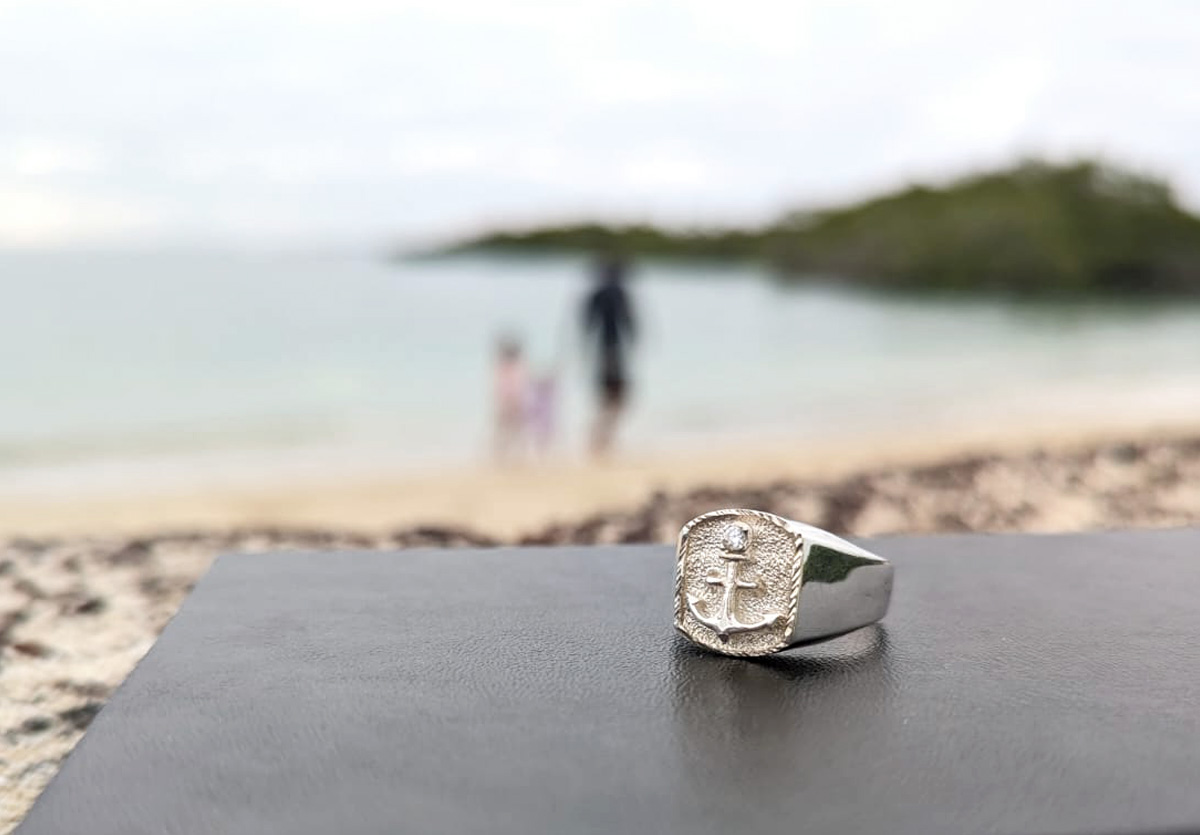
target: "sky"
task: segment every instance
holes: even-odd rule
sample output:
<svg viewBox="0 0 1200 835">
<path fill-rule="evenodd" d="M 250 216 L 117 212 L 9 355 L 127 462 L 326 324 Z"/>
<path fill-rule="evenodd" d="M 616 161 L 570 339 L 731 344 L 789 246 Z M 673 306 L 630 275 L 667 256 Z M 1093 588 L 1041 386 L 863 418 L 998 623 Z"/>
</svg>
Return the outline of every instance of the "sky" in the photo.
<svg viewBox="0 0 1200 835">
<path fill-rule="evenodd" d="M 100 0 L 0 0 L 0 247 L 375 247 L 436 241 L 493 227 L 517 227 L 557 219 L 650 220 L 675 224 L 749 224 L 793 208 L 827 205 L 916 180 L 935 180 L 1028 155 L 1098 155 L 1170 178 L 1187 205 L 1200 206 L 1200 2 L 1063 0 L 969 2 L 687 0 L 683 2 L 520 2 L 516 0 Z"/>
</svg>

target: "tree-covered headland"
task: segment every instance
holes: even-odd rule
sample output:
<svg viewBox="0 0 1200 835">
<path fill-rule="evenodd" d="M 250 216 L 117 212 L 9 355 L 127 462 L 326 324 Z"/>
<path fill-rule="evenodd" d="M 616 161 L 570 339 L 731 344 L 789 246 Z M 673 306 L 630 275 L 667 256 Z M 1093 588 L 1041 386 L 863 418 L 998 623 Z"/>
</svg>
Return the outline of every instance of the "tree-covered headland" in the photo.
<svg viewBox="0 0 1200 835">
<path fill-rule="evenodd" d="M 578 224 L 488 234 L 452 247 L 452 251 L 545 252 L 617 251 L 632 256 L 760 261 L 788 280 L 841 281 L 887 289 L 1004 292 L 1024 294 L 1141 293 L 1200 294 L 1200 219 L 1180 206 L 1167 182 L 1095 160 L 1060 165 L 1033 161 L 1006 169 L 967 176 L 941 186 L 916 185 L 850 205 L 822 210 L 793 212 L 759 229 L 670 229 L 647 225 Z"/>
</svg>

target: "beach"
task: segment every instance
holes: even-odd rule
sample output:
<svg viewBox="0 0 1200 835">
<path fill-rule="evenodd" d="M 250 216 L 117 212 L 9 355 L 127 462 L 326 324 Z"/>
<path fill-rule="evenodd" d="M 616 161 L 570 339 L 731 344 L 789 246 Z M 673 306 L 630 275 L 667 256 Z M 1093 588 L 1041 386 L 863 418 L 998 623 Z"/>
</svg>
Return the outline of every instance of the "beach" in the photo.
<svg viewBox="0 0 1200 835">
<path fill-rule="evenodd" d="M 501 470 L 492 468 L 361 481 L 294 483 L 222 491 L 111 495 L 72 502 L 59 499 L 5 503 L 0 520 L 0 694 L 0 796 L 5 797 L 0 832 L 16 824 L 115 688 L 144 654 L 216 554 L 255 550 L 493 546 L 505 544 L 670 543 L 685 520 L 716 507 L 747 506 L 774 511 L 849 535 L 954 531 L 1059 531 L 1200 524 L 1200 426 L 1178 423 L 1139 428 L 1112 425 L 1087 431 L 1025 427 L 1025 434 L 975 431 L 952 436 L 879 438 L 838 447 L 810 448 L 801 441 L 778 446 L 711 449 L 591 465 L 564 463 Z"/>
<path fill-rule="evenodd" d="M 0 505 L 0 537 L 149 536 L 170 532 L 278 527 L 352 531 L 380 535 L 406 528 L 429 525 L 468 530 L 499 541 L 509 541 L 546 526 L 600 512 L 621 513 L 660 492 L 678 492 L 702 485 L 753 486 L 784 480 L 834 480 L 881 467 L 901 467 L 961 456 L 1018 454 L 1032 448 L 1063 450 L 1141 439 L 1185 437 L 1200 426 L 1188 416 L 1170 413 L 1150 423 L 1137 413 L 1112 413 L 1079 426 L 1051 416 L 1012 425 L 1001 423 L 949 427 L 923 432 L 911 430 L 796 439 L 682 448 L 656 454 L 625 452 L 600 461 L 564 457 L 500 467 L 489 463 L 385 474 L 344 471 L 261 474 L 255 479 L 238 478 L 203 486 L 130 485 L 105 489 L 61 489 L 50 495 L 5 495 Z"/>
<path fill-rule="evenodd" d="M 37 538 L 100 535 L 143 537 L 169 532 L 277 527 L 357 531 L 378 535 L 421 524 L 472 530 L 499 540 L 510 540 L 541 527 L 598 512 L 618 512 L 643 502 L 658 492 L 686 489 L 701 484 L 750 485 L 786 479 L 834 479 L 874 466 L 912 463 L 958 454 L 1012 450 L 1029 445 L 1016 439 L 974 440 L 967 434 L 957 439 L 922 440 L 898 437 L 889 441 L 810 448 L 803 444 L 695 451 L 648 458 L 619 457 L 601 463 L 535 463 L 506 467 L 482 466 L 386 478 L 334 476 L 327 480 L 293 481 L 147 492 L 114 492 L 7 499 L 0 507 L 0 536 Z M 1064 434 L 1060 438 L 1044 437 L 1034 442 L 1062 446 L 1085 440 Z M 1118 437 L 1111 433 L 1096 432 L 1092 441 Z"/>
<path fill-rule="evenodd" d="M 1200 305 L 1029 304 L 1000 299 L 902 298 L 827 286 L 781 287 L 758 269 L 645 264 L 631 285 L 643 315 L 628 412 L 613 456 L 591 461 L 583 452 L 595 405 L 590 376 L 567 325 L 577 311 L 584 265 L 578 260 L 459 260 L 391 265 L 365 259 L 150 255 L 4 255 L 13 304 L 0 335 L 0 382 L 7 397 L 0 428 L 0 832 L 18 821 L 111 694 L 147 650 L 217 554 L 259 550 L 671 543 L 685 520 L 718 507 L 741 506 L 772 511 L 848 535 L 958 531 L 1062 531 L 1200 523 Z M 562 388 L 551 449 L 499 467 L 488 456 L 492 414 L 489 362 L 500 333 L 522 333 L 531 373 L 555 374 Z"/>
<path fill-rule="evenodd" d="M 54 4 L 0 4 L 5 110 L 0 155 L 0 835 L 16 827 L 99 714 L 156 642 L 214 562 L 279 550 L 267 590 L 239 611 L 260 612 L 307 550 L 319 575 L 301 632 L 338 608 L 325 578 L 356 573 L 326 555 L 365 549 L 436 617 L 446 611 L 443 553 L 469 548 L 468 591 L 538 618 L 563 600 L 538 588 L 509 601 L 480 567 L 530 547 L 565 572 L 631 543 L 627 558 L 671 561 L 682 524 L 718 508 L 755 508 L 852 538 L 1200 527 L 1200 163 L 1189 141 L 1200 121 L 1200 97 L 1174 93 L 1199 59 L 1200 5 L 1035 4 L 1017 14 L 1002 4 L 615 4 L 349 3 L 111 4 L 81 0 L 65 14 Z M 991 695 L 1007 701 L 1052 698 L 1067 722 L 1030 726 L 1048 746 L 1035 781 L 1020 768 L 1011 787 L 969 720 L 937 724 L 971 757 L 951 759 L 951 789 L 997 772 L 997 802 L 965 804 L 979 831 L 1007 820 L 1087 820 L 1089 792 L 1124 787 L 1080 752 L 1087 723 L 1117 709 L 1138 734 L 1146 711 L 1169 723 L 1179 706 L 1128 698 L 1097 707 L 1075 697 L 1079 682 L 1054 670 L 1041 682 L 1013 681 Z M 846 621 L 880 598 L 863 577 L 794 564 L 786 614 L 767 601 L 782 587 L 753 528 L 706 577 L 725 588 L 715 634 L 787 620 L 790 628 L 827 615 L 808 580 L 847 579 Z M 424 763 L 380 787 L 365 780 L 322 810 L 349 823 L 380 791 L 384 810 L 414 817 L 392 794 L 454 799 L 455 779 Z M 240 794 L 280 822 L 273 785 L 250 777 L 199 800 L 241 819 Z M 915 575 L 927 540 L 879 540 L 895 556 L 897 589 L 947 598 Z M 447 710 L 432 718 L 461 724 L 468 744 L 446 749 L 503 756 L 513 745 Z M 938 822 L 957 813 L 934 768 L 911 785 L 935 787 L 914 811 Z M 411 614 L 388 592 L 393 617 L 373 635 L 409 667 L 399 636 Z M 591 823 L 593 796 L 542 791 L 557 812 Z M 953 666 L 935 657 L 935 690 L 972 708 L 971 680 L 936 677 Z M 580 729 L 584 743 L 634 729 L 627 712 Z M 673 713 L 695 696 L 691 670 L 669 670 Z M 1169 763 L 1179 746 L 1166 724 L 1139 754 Z M 741 693 L 736 669 L 717 705 L 732 716 L 762 695 Z M 255 696 L 273 712 L 297 692 L 277 676 Z M 836 797 L 811 818 L 832 828 L 858 813 Z M 675 640 L 668 591 L 648 647 Z M 337 721 L 317 741 L 342 780 Z M 514 769 L 505 788 L 543 790 L 537 770 Z M 413 548 L 436 563 L 429 582 L 413 582 Z M 1053 663 L 1080 666 L 1089 650 L 1064 644 Z M 147 787 L 110 762 L 106 770 L 134 796 Z M 1164 793 L 1161 820 L 1191 820 L 1183 809 Z M 682 760 L 695 759 L 696 742 L 672 726 Z M 1037 600 L 1049 613 L 1071 603 L 1052 589 Z M 768 676 L 806 685 L 816 667 Z M 908 717 L 881 704 L 880 728 Z M 350 599 L 348 623 L 362 631 L 364 612 Z M 270 768 L 305 789 L 308 773 Z M 917 608 L 896 599 L 890 624 Z M 1047 540 L 1046 554 L 1065 560 L 1062 541 Z M 471 678 L 445 666 L 452 688 Z"/>
</svg>

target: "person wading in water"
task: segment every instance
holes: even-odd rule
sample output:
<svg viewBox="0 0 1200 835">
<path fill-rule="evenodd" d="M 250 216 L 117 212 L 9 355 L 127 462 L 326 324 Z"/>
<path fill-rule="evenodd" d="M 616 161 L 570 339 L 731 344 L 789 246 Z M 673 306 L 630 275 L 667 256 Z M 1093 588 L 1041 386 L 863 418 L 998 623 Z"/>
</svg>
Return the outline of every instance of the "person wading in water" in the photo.
<svg viewBox="0 0 1200 835">
<path fill-rule="evenodd" d="M 619 258 L 609 257 L 599 261 L 595 269 L 595 285 L 586 298 L 583 311 L 583 330 L 588 342 L 594 342 L 596 362 L 596 383 L 598 387 L 598 411 L 591 438 L 591 450 L 594 455 L 603 457 L 611 448 L 617 422 L 627 401 L 629 384 L 626 357 L 636 335 L 635 319 L 630 298 L 624 285 L 626 266 Z"/>
</svg>

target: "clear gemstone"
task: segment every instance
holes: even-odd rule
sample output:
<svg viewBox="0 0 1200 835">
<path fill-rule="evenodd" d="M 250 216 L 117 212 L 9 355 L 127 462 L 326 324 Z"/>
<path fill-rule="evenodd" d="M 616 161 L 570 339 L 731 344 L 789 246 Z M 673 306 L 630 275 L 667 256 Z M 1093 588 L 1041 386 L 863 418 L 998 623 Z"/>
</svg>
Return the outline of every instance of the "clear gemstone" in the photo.
<svg viewBox="0 0 1200 835">
<path fill-rule="evenodd" d="M 726 550 L 733 552 L 741 552 L 745 550 L 748 544 L 749 536 L 748 530 L 745 526 L 738 524 L 731 524 L 724 529 L 723 544 Z"/>
</svg>

